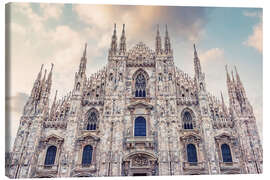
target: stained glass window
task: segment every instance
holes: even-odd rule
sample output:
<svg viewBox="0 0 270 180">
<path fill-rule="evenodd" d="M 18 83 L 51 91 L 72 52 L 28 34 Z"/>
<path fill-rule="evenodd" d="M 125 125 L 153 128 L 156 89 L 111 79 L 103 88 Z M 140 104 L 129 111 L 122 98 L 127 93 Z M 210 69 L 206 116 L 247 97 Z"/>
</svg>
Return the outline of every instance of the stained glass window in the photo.
<svg viewBox="0 0 270 180">
<path fill-rule="evenodd" d="M 47 151 L 45 159 L 45 165 L 54 165 L 56 155 L 57 147 L 55 146 L 50 146 L 47 150 Z"/>
<path fill-rule="evenodd" d="M 137 117 L 135 120 L 135 125 L 134 136 L 146 136 L 146 121 L 144 117 Z"/>
<path fill-rule="evenodd" d="M 196 148 L 194 144 L 188 144 L 187 146 L 187 150 L 188 162 L 194 163 L 197 162 L 197 155 Z"/>
<path fill-rule="evenodd" d="M 232 158 L 230 148 L 228 144 L 222 144 L 221 147 L 222 152 L 223 162 L 232 162 Z"/>
<path fill-rule="evenodd" d="M 91 145 L 86 145 L 83 150 L 82 165 L 90 165 L 92 160 L 92 155 L 93 149 Z"/>
</svg>

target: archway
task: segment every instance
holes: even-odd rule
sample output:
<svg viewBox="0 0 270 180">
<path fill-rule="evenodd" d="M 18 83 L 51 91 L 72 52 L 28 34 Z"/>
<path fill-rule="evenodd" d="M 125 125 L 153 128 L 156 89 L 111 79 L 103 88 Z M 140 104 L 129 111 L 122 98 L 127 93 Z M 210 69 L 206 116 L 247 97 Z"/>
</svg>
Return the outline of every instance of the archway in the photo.
<svg viewBox="0 0 270 180">
<path fill-rule="evenodd" d="M 124 176 L 153 176 L 158 175 L 158 164 L 157 157 L 154 155 L 150 153 L 146 152 L 135 152 L 137 153 L 132 153 L 127 156 L 123 159 L 122 167 Z"/>
</svg>

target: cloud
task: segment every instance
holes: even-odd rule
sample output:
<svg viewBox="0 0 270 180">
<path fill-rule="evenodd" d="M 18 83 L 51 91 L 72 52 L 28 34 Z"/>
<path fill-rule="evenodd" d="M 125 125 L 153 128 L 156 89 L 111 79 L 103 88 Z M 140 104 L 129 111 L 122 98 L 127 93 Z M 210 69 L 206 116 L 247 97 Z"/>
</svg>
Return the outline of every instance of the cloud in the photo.
<svg viewBox="0 0 270 180">
<path fill-rule="evenodd" d="M 253 33 L 249 36 L 247 40 L 243 42 L 244 45 L 252 47 L 259 51 L 261 54 L 262 52 L 263 46 L 262 42 L 263 43 L 262 27 L 262 23 L 260 23 L 256 25 L 253 28 Z"/>
<path fill-rule="evenodd" d="M 7 97 L 6 102 L 10 109 L 10 110 L 18 113 L 22 113 L 23 108 L 26 103 L 27 99 L 28 99 L 29 95 L 23 92 L 18 92 L 15 96 Z"/>
<path fill-rule="evenodd" d="M 244 16 L 251 17 L 257 17 L 262 18 L 262 12 L 260 11 L 244 11 L 243 14 Z"/>
<path fill-rule="evenodd" d="M 94 5 L 73 5 L 73 10 L 78 16 L 81 21 L 89 25 L 96 31 L 98 30 L 100 32 L 98 34 L 110 33 L 110 36 L 112 31 L 113 23 L 122 24 L 126 23 L 127 40 L 132 44 L 140 39 L 146 41 L 153 41 L 155 37 L 156 29 L 156 24 L 160 24 L 160 31 L 164 34 L 165 28 L 164 30 L 165 24 L 168 24 L 170 34 L 177 35 L 185 40 L 196 41 L 202 33 L 204 25 L 207 23 L 207 17 L 204 8 L 188 7 L 172 7 L 150 6 L 116 6 Z"/>
<path fill-rule="evenodd" d="M 219 48 L 213 48 L 211 49 L 210 49 L 206 51 L 201 54 L 200 53 L 200 58 L 202 62 L 211 61 L 216 61 L 220 60 L 224 58 L 224 50 Z"/>
<path fill-rule="evenodd" d="M 261 53 L 262 53 L 263 45 L 263 38 L 262 21 L 262 12 L 261 10 L 259 11 L 244 11 L 243 14 L 245 16 L 253 18 L 259 18 L 259 23 L 253 26 L 253 31 L 251 35 L 243 42 L 244 45 L 252 47 L 259 51 Z"/>
<path fill-rule="evenodd" d="M 43 18 L 46 19 L 52 18 L 55 19 L 59 19 L 59 18 L 62 13 L 62 9 L 64 6 L 64 4 L 47 4 L 43 3 L 45 4 L 40 4 L 40 8 L 42 9 L 43 13 Z"/>
</svg>

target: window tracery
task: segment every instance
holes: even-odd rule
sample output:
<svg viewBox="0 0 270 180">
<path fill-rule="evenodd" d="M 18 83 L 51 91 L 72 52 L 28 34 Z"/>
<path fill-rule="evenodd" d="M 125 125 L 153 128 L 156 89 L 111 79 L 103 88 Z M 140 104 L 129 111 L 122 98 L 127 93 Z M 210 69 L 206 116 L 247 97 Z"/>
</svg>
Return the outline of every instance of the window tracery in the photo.
<svg viewBox="0 0 270 180">
<path fill-rule="evenodd" d="M 87 114 L 87 119 L 86 130 L 95 130 L 97 129 L 98 117 L 97 111 L 94 109 L 90 110 Z"/>
<path fill-rule="evenodd" d="M 186 111 L 184 114 L 183 119 L 183 125 L 184 129 L 193 129 L 192 117 L 190 113 L 191 112 Z"/>
<path fill-rule="evenodd" d="M 146 80 L 143 74 L 141 73 L 139 73 L 136 78 L 135 83 L 135 89 L 136 89 L 135 93 L 135 97 L 146 97 Z"/>
</svg>

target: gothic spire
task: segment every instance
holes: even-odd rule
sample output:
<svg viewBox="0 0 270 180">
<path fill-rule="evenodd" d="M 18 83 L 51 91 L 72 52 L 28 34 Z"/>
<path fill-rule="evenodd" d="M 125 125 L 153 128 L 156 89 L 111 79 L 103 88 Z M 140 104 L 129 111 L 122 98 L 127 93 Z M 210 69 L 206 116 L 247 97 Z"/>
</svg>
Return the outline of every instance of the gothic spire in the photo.
<svg viewBox="0 0 270 180">
<path fill-rule="evenodd" d="M 231 70 L 232 82 L 235 83 L 234 74 L 233 75 L 233 70 Z"/>
<path fill-rule="evenodd" d="M 45 71 L 42 82 L 42 85 L 44 88 L 46 80 L 47 69 L 45 69 Z"/>
<path fill-rule="evenodd" d="M 227 76 L 227 83 L 231 82 L 230 76 L 228 72 L 227 65 L 225 65 L 225 68 Z"/>
<path fill-rule="evenodd" d="M 117 48 L 117 41 L 116 28 L 116 24 L 114 24 L 114 29 L 112 37 L 111 46 L 110 52 L 113 54 L 116 54 Z"/>
<path fill-rule="evenodd" d="M 87 43 L 85 43 L 85 45 L 83 55 L 81 59 L 79 70 L 79 74 L 82 78 L 83 73 L 84 74 L 86 70 L 87 57 L 86 59 L 87 47 Z"/>
<path fill-rule="evenodd" d="M 52 62 L 51 67 L 51 69 L 49 73 L 48 77 L 46 81 L 46 91 L 48 94 L 49 96 L 50 92 L 52 83 L 52 73 L 54 65 Z"/>
<path fill-rule="evenodd" d="M 235 71 L 236 76 L 237 84 L 242 85 L 242 83 L 239 75 L 237 70 L 236 65 L 235 67 L 234 65 Z"/>
<path fill-rule="evenodd" d="M 83 54 L 83 58 L 86 58 L 87 48 L 87 43 L 85 43 L 84 53 Z"/>
<path fill-rule="evenodd" d="M 120 45 L 120 53 L 125 53 L 126 51 L 126 44 L 125 29 L 125 24 L 123 24 L 122 35 L 121 34 Z"/>
<path fill-rule="evenodd" d="M 197 52 L 195 44 L 193 45 L 194 49 L 194 62 L 195 76 L 196 78 L 200 78 L 198 77 L 201 76 L 202 72 L 201 67 L 200 60 L 197 54 Z"/>
<path fill-rule="evenodd" d="M 225 114 L 226 116 L 227 114 L 227 110 L 224 100 L 223 95 L 221 90 L 220 94 L 221 93 L 222 107 L 223 111 Z"/>
<path fill-rule="evenodd" d="M 170 40 L 167 27 L 167 23 L 166 25 L 165 40 L 165 46 L 164 47 L 166 55 L 167 54 L 171 52 L 171 47 Z"/>
<path fill-rule="evenodd" d="M 42 63 L 41 68 L 34 83 L 31 94 L 31 97 L 35 97 L 37 92 L 40 87 L 41 83 L 41 79 L 43 68 L 44 65 Z"/>
<path fill-rule="evenodd" d="M 157 26 L 156 42 L 156 52 L 157 54 L 161 54 L 162 50 L 161 39 L 159 29 L 159 23 Z"/>
<path fill-rule="evenodd" d="M 42 73 L 43 67 L 44 65 L 42 63 L 40 71 L 38 74 L 36 81 L 40 81 L 41 75 L 42 77 Z"/>
</svg>

